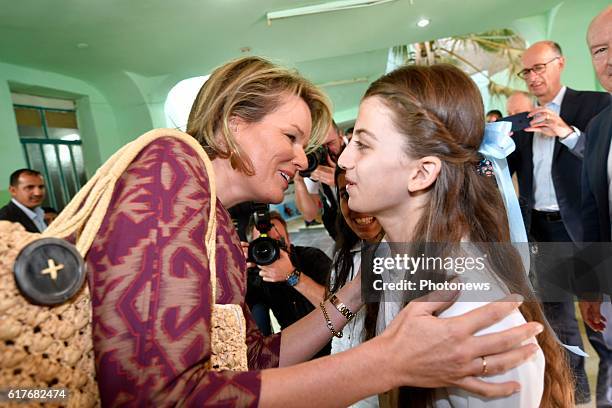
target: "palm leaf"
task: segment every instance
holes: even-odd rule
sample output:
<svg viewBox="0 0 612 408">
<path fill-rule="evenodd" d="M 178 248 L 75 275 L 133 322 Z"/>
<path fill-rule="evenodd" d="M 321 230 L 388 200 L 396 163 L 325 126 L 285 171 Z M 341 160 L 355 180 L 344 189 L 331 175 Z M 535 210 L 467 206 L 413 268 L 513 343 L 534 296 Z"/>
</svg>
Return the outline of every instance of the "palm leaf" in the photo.
<svg viewBox="0 0 612 408">
<path fill-rule="evenodd" d="M 525 41 L 511 29 L 497 29 L 475 34 L 456 36 L 430 41 L 393 47 L 392 52 L 398 59 L 406 64 L 416 64 L 429 65 L 433 63 L 443 62 L 452 64 L 464 70 L 469 74 L 482 73 L 489 81 L 488 89 L 492 96 L 508 95 L 515 91 L 507 85 L 502 85 L 492 80 L 491 75 L 493 66 L 493 73 L 504 69 L 508 69 L 508 85 L 513 76 L 521 70 L 520 57 L 525 48 Z"/>
</svg>

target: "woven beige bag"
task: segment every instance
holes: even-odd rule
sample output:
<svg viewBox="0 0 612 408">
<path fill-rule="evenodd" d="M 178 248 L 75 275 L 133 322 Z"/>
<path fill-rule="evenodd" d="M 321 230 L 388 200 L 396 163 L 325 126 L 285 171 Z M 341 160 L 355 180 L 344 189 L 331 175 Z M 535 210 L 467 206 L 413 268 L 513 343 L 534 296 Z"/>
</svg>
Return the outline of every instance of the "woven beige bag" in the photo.
<svg viewBox="0 0 612 408">
<path fill-rule="evenodd" d="M 56 306 L 44 306 L 33 304 L 24 297 L 17 284 L 13 269 L 16 258 L 21 251 L 27 252 L 28 245 L 33 246 L 43 238 L 61 238 L 76 237 L 76 249 L 81 256 L 85 256 L 99 229 L 113 194 L 115 183 L 140 151 L 154 140 L 163 137 L 175 137 L 191 146 L 203 160 L 210 180 L 211 202 L 208 228 L 204 237 L 210 266 L 213 308 L 211 329 L 212 355 L 208 369 L 247 371 L 246 325 L 241 306 L 236 304 L 224 305 L 216 304 L 216 278 L 215 255 L 216 231 L 216 190 L 212 164 L 203 149 L 192 136 L 172 129 L 157 129 L 147 133 L 125 146 L 112 156 L 77 194 L 48 229 L 42 234 L 27 233 L 20 224 L 0 221 L 0 390 L 20 388 L 67 388 L 69 392 L 68 407 L 91 407 L 100 405 L 95 373 L 91 326 L 91 305 L 88 287 L 84 284 L 68 301 Z M 45 269 L 46 279 L 57 279 Z M 64 272 L 54 263 L 57 275 Z M 49 269 L 55 260 L 49 259 Z M 24 407 L 22 403 L 14 405 Z"/>
</svg>

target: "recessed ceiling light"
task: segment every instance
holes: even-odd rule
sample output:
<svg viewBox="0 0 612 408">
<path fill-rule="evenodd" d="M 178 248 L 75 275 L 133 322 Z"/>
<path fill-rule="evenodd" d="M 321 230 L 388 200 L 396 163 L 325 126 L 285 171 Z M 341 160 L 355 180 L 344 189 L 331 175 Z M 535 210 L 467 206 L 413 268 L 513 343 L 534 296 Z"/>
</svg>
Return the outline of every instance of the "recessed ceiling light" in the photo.
<svg viewBox="0 0 612 408">
<path fill-rule="evenodd" d="M 89 44 L 87 43 L 80 43 L 76 44 L 76 47 L 80 49 L 84 49 L 89 47 Z"/>
<path fill-rule="evenodd" d="M 430 20 L 425 18 L 422 18 L 417 22 L 417 26 L 421 28 L 423 28 L 429 25 L 430 24 Z"/>
</svg>

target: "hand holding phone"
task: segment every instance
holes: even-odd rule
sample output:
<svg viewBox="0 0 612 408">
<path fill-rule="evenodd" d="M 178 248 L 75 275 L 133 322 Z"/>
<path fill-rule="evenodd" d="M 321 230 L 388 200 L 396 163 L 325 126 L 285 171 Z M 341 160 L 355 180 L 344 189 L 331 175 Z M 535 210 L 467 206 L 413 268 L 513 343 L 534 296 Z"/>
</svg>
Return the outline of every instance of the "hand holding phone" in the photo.
<svg viewBox="0 0 612 408">
<path fill-rule="evenodd" d="M 531 118 L 528 117 L 529 112 L 524 112 L 520 113 L 500 119 L 499 121 L 504 121 L 513 123 L 510 131 L 515 132 L 523 130 L 529 127 L 530 125 Z"/>
</svg>

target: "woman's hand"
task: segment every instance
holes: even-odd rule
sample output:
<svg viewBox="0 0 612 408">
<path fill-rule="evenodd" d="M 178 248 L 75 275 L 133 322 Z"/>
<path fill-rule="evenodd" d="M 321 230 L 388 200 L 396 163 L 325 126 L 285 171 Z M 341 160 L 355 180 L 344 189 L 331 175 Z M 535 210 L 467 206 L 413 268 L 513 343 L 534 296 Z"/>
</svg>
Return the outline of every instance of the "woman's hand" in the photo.
<svg viewBox="0 0 612 408">
<path fill-rule="evenodd" d="M 520 386 L 517 382 L 491 383 L 478 378 L 484 375 L 494 375 L 502 373 L 520 364 L 534 354 L 538 349 L 537 344 L 521 344 L 526 340 L 540 333 L 543 329 L 541 324 L 534 322 L 525 324 L 505 331 L 479 336 L 473 334 L 504 318 L 520 305 L 519 296 L 510 296 L 498 302 L 493 302 L 458 317 L 446 318 L 438 318 L 433 315 L 443 310 L 453 303 L 448 294 L 446 299 L 441 301 L 415 300 L 404 308 L 382 334 L 371 341 L 378 343 L 380 353 L 386 357 L 386 365 L 381 366 L 391 368 L 380 371 L 390 375 L 389 382 L 395 387 L 403 385 L 422 387 L 459 387 L 486 397 L 506 396 L 518 391 Z M 484 369 L 483 356 L 486 360 L 486 374 Z M 440 293 L 435 294 L 440 300 Z"/>
</svg>

